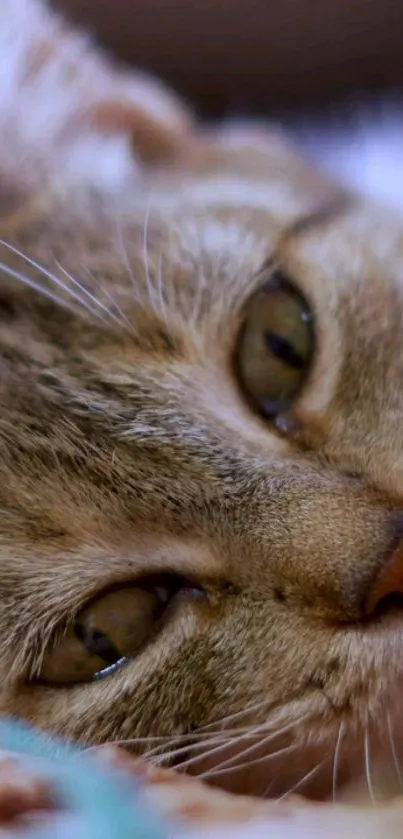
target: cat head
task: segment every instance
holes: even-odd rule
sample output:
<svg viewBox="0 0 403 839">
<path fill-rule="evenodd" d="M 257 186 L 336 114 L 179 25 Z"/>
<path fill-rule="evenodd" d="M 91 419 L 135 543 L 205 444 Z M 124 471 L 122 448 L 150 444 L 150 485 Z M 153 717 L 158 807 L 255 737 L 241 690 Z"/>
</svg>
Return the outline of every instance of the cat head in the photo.
<svg viewBox="0 0 403 839">
<path fill-rule="evenodd" d="M 296 787 L 312 795 L 328 795 L 365 767 L 372 777 L 385 758 L 391 768 L 402 736 L 399 710 L 403 521 L 402 398 L 403 223 L 383 208 L 348 195 L 302 164 L 282 139 L 262 129 L 235 127 L 212 134 L 195 131 L 172 163 L 127 175 L 118 190 L 49 178 L 43 191 L 19 184 L 19 212 L 4 211 L 1 237 L 0 634 L 0 709 L 90 744 L 120 740 L 161 760 L 169 759 L 230 788 L 275 795 Z"/>
</svg>

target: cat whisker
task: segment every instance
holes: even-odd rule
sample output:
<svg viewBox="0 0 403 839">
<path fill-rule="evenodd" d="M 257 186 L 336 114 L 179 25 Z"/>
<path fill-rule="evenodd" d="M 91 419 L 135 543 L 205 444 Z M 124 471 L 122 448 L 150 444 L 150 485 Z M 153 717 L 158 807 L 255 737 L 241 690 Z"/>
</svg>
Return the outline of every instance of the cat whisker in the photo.
<svg viewBox="0 0 403 839">
<path fill-rule="evenodd" d="M 116 322 L 119 326 L 124 327 L 124 323 L 106 306 L 87 289 L 75 278 L 55 259 L 55 263 L 58 268 L 71 283 L 86 297 L 97 307 L 103 311 L 107 316 Z"/>
<path fill-rule="evenodd" d="M 248 731 L 239 736 L 234 737 L 215 747 L 182 763 L 180 769 L 186 768 L 209 757 L 222 751 L 230 745 L 232 746 L 237 745 L 243 741 L 255 736 L 266 731 L 267 732 L 268 727 L 267 722 L 263 724 L 255 726 Z M 264 741 L 266 743 L 280 735 L 286 733 L 310 715 L 306 716 L 293 721 L 284 726 L 274 730 L 268 734 Z M 261 741 L 247 747 L 241 754 L 242 758 L 246 754 L 261 746 Z M 236 757 L 232 757 L 220 764 L 220 768 L 224 768 L 225 765 L 230 765 L 234 760 L 239 759 L 239 753 Z"/>
<path fill-rule="evenodd" d="M 231 742 L 231 738 L 223 735 L 215 738 L 210 738 L 206 741 L 191 742 L 177 748 L 166 751 L 162 754 L 158 754 L 158 748 L 152 750 L 147 753 L 147 758 L 151 757 L 159 761 L 163 761 L 177 757 L 183 754 L 187 755 L 189 752 L 197 750 L 199 751 L 207 745 L 225 744 L 227 745 Z M 193 759 L 201 759 L 207 753 L 203 751 Z M 184 762 L 180 764 L 181 769 L 185 762 Z M 172 742 L 172 746 L 176 745 Z"/>
<path fill-rule="evenodd" d="M 159 259 L 157 277 L 157 291 L 159 304 L 161 312 L 163 316 L 164 321 L 167 327 L 169 326 L 169 322 L 166 309 L 163 290 L 163 273 L 162 269 L 163 265 L 163 254 L 161 251 Z"/>
<path fill-rule="evenodd" d="M 113 308 L 117 311 L 121 319 L 122 325 L 126 325 L 126 326 L 131 333 L 136 334 L 136 332 L 131 322 L 126 314 L 116 300 L 106 288 L 103 288 L 103 293 L 107 296 L 111 303 Z M 91 274 L 92 278 L 94 276 Z"/>
<path fill-rule="evenodd" d="M 288 790 L 276 799 L 279 803 L 289 797 L 292 793 L 299 789 L 309 780 L 316 775 L 321 768 L 326 764 L 327 759 L 324 759 L 303 776 L 301 779 Z"/>
<path fill-rule="evenodd" d="M 148 753 L 148 756 L 154 756 L 159 757 L 158 752 L 170 745 L 174 746 L 181 742 L 186 741 L 186 745 L 176 749 L 174 754 L 167 752 L 167 756 L 176 756 L 180 753 L 202 748 L 203 746 L 225 741 L 231 742 L 231 738 L 238 735 L 240 732 L 236 729 L 220 732 L 212 732 L 205 735 L 200 733 L 192 734 L 183 734 L 170 738 L 170 742 L 164 742 L 157 746 Z M 248 731 L 247 727 L 240 730 L 243 733 Z"/>
<path fill-rule="evenodd" d="M 148 232 L 151 209 L 151 196 L 149 196 L 145 213 L 143 229 L 143 237 L 142 241 L 143 255 L 143 260 L 147 289 L 151 301 L 154 295 L 154 290 L 151 282 L 149 262 L 148 245 Z"/>
<path fill-rule="evenodd" d="M 373 788 L 371 775 L 370 752 L 369 729 L 368 724 L 365 731 L 364 744 L 364 749 L 365 769 L 366 779 L 368 790 L 369 796 L 373 805 L 377 804 L 376 803 L 376 799 Z"/>
<path fill-rule="evenodd" d="M 296 745 L 290 745 L 279 750 L 254 759 L 245 761 L 235 765 L 224 768 L 219 765 L 213 769 L 200 774 L 200 778 L 204 779 L 234 773 L 250 767 L 263 764 L 275 758 L 296 750 Z M 241 753 L 240 757 L 244 757 L 244 753 Z"/>
<path fill-rule="evenodd" d="M 118 246 L 122 260 L 131 284 L 133 291 L 136 297 L 138 289 L 132 266 L 129 257 L 128 252 L 125 241 L 122 227 L 119 221 L 119 217 L 116 215 L 116 226 L 117 234 Z"/>
<path fill-rule="evenodd" d="M 250 726 L 245 726 L 241 727 L 237 727 L 229 729 L 224 729 L 220 731 L 214 731 L 205 733 L 198 730 L 184 734 L 176 735 L 178 737 L 185 739 L 192 740 L 196 739 L 210 741 L 218 736 L 231 736 L 246 732 L 250 730 Z"/>
<path fill-rule="evenodd" d="M 127 747 L 147 744 L 158 743 L 154 748 L 146 752 L 145 757 L 153 756 L 154 752 L 158 758 L 158 751 L 177 744 L 182 741 L 188 741 L 190 736 L 193 738 L 195 736 L 184 733 L 178 734 L 174 736 L 168 735 L 150 735 L 143 737 L 136 737 L 106 741 L 105 743 L 86 747 L 82 750 L 86 752 L 99 749 L 105 746 Z M 200 747 L 200 743 L 192 744 L 188 744 L 182 749 L 187 750 L 193 746 Z M 206 741 L 210 743 L 215 735 L 209 735 Z M 166 755 L 168 757 L 173 753 L 171 752 Z M 201 737 L 204 735 L 197 735 Z"/>
<path fill-rule="evenodd" d="M 68 296 L 88 311 L 94 316 L 104 320 L 100 312 L 93 308 L 86 299 L 69 287 L 51 272 L 42 265 L 9 243 L 4 240 L 0 240 L 0 244 L 21 258 L 46 278 L 63 291 L 67 292 Z M 25 278 L 25 284 L 57 303 L 61 301 L 60 305 L 64 305 L 64 298 L 57 295 L 50 296 L 45 287 L 29 278 Z M 13 276 L 23 282 L 25 276 L 16 272 L 12 275 L 10 272 L 14 270 L 9 268 L 9 276 Z M 3 270 L 9 266 L 2 266 Z"/>
<path fill-rule="evenodd" d="M 269 797 L 269 793 L 273 786 L 274 781 L 272 779 L 265 789 L 262 795 L 261 796 L 262 799 L 265 799 Z"/>
<path fill-rule="evenodd" d="M 149 220 L 151 212 L 151 197 L 149 196 L 145 213 L 142 236 L 142 251 L 144 271 L 149 303 L 159 319 L 162 319 L 168 329 L 170 325 L 167 311 L 163 285 L 163 252 L 160 253 L 158 263 L 155 280 L 151 276 L 155 272 L 151 270 L 149 254 L 148 240 Z M 133 271 L 124 237 L 123 227 L 119 222 L 118 216 L 116 222 L 118 242 L 119 249 L 125 268 L 130 279 L 135 298 L 138 302 L 139 306 L 144 307 L 144 301 L 141 296 L 139 298 L 139 285 L 136 281 Z"/>
<path fill-rule="evenodd" d="M 272 731 L 268 736 L 261 738 L 260 733 L 255 734 L 253 732 L 247 732 L 248 740 L 253 736 L 257 737 L 257 741 L 250 745 L 246 744 L 245 748 L 236 754 L 218 763 L 211 771 L 216 772 L 216 770 L 225 771 L 227 767 L 231 767 L 232 764 L 240 759 L 244 759 L 246 755 L 253 753 L 257 748 L 261 748 L 272 741 L 277 735 L 277 731 L 274 735 Z M 232 739 L 231 737 L 228 744 L 231 745 L 237 744 L 243 739 L 244 735 Z M 201 757 L 205 757 L 204 753 Z"/>
<path fill-rule="evenodd" d="M 261 700 L 257 702 L 248 704 L 245 708 L 232 714 L 227 715 L 212 722 L 198 727 L 197 731 L 205 731 L 216 728 L 218 726 L 228 722 L 232 722 L 237 719 L 241 718 L 252 712 L 256 712 L 267 707 L 267 700 Z"/>
<path fill-rule="evenodd" d="M 344 732 L 344 719 L 340 723 L 335 747 L 333 763 L 332 782 L 332 794 L 333 802 L 336 802 L 337 784 L 337 779 L 338 769 L 340 754 L 341 745 Z"/>
<path fill-rule="evenodd" d="M 389 737 L 391 748 L 392 756 L 395 768 L 396 773 L 399 783 L 401 789 L 403 789 L 403 779 L 402 772 L 399 759 L 397 753 L 393 731 L 392 724 L 389 713 L 387 713 L 386 716 Z"/>
<path fill-rule="evenodd" d="M 203 262 L 201 249 L 199 245 L 199 256 L 195 268 L 195 273 L 197 277 L 197 283 L 193 300 L 192 313 L 192 321 L 195 326 L 200 315 L 203 295 L 206 285 L 206 280 L 203 268 Z"/>
<path fill-rule="evenodd" d="M 158 317 L 162 317 L 166 325 L 169 323 L 163 294 L 162 281 L 162 267 L 163 255 L 161 252 L 159 263 L 159 268 L 157 274 L 157 287 L 154 287 L 151 278 L 148 250 L 148 225 L 151 208 L 149 199 L 147 206 L 143 229 L 143 258 L 144 270 L 149 300 Z M 128 252 L 124 238 L 123 230 L 117 216 L 116 220 L 119 250 L 133 289 L 135 299 L 138 299 L 138 288 L 130 261 Z M 139 301 L 140 305 L 145 305 L 141 299 Z M 158 302 L 156 306 L 156 298 Z"/>
<path fill-rule="evenodd" d="M 85 747 L 81 750 L 85 753 L 98 750 L 106 746 L 114 746 L 119 747 L 123 746 L 138 745 L 150 742 L 172 740 L 172 738 L 168 736 L 154 736 L 150 735 L 145 737 L 137 737 L 125 739 L 107 741 L 104 743 Z"/>
<path fill-rule="evenodd" d="M 261 738 L 259 733 L 252 735 L 250 726 L 230 729 L 224 729 L 221 731 L 213 731 L 205 733 L 198 731 L 188 734 L 183 734 L 170 738 L 170 742 L 164 742 L 147 752 L 147 757 L 159 757 L 164 758 L 176 757 L 181 754 L 200 749 L 207 745 L 211 746 L 220 743 L 229 744 L 240 735 L 248 735 L 248 739 L 252 736 Z M 182 740 L 188 741 L 185 745 L 178 748 L 173 751 L 168 752 L 164 755 L 160 755 L 159 752 L 171 745 L 175 745 Z M 205 756 L 206 752 L 203 752 L 201 756 Z"/>
<path fill-rule="evenodd" d="M 143 227 L 142 248 L 145 277 L 149 300 L 157 316 L 163 319 L 166 325 L 169 326 L 163 293 L 162 280 L 162 264 L 163 254 L 160 255 L 158 271 L 157 270 L 156 285 L 153 281 L 151 275 L 148 240 L 149 236 L 149 224 L 152 206 L 150 193 L 148 198 Z"/>
<path fill-rule="evenodd" d="M 76 315 L 81 313 L 77 311 L 76 307 L 69 303 L 67 300 L 51 291 L 26 275 L 19 272 L 0 262 L 0 270 L 7 276 L 18 281 L 19 282 L 35 291 L 52 302 Z"/>
<path fill-rule="evenodd" d="M 260 746 L 261 742 L 260 734 L 251 732 L 250 727 L 241 727 L 243 728 L 226 729 L 221 732 L 210 732 L 206 735 L 199 733 L 188 735 L 179 735 L 183 739 L 188 740 L 187 744 L 160 756 L 161 749 L 166 749 L 167 745 L 175 745 L 180 742 L 179 738 L 172 738 L 171 743 L 162 743 L 151 750 L 147 753 L 147 757 L 160 757 L 163 759 L 171 757 L 176 757 L 183 753 L 188 754 L 190 751 L 199 750 L 207 746 L 215 745 L 221 743 L 229 745 L 237 739 L 239 735 L 247 735 L 249 740 L 252 736 L 258 738 L 257 746 Z M 201 758 L 205 756 L 207 752 L 203 751 L 199 757 Z M 195 743 L 196 736 L 198 738 Z"/>
<path fill-rule="evenodd" d="M 85 266 L 81 264 L 81 270 L 86 273 L 90 280 L 91 281 L 101 287 L 102 291 L 110 301 L 113 309 L 117 311 L 122 320 L 122 325 L 127 327 L 130 332 L 134 335 L 138 334 L 137 333 L 128 317 L 111 293 L 110 293 L 108 289 L 101 285 L 100 281 L 96 275 Z"/>
</svg>

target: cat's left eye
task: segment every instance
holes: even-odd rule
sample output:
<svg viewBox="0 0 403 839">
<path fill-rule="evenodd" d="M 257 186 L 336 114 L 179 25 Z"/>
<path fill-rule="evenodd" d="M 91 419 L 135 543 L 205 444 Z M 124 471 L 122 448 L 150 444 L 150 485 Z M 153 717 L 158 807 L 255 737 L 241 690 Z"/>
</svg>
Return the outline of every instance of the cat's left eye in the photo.
<svg viewBox="0 0 403 839">
<path fill-rule="evenodd" d="M 42 683 L 58 685 L 85 682 L 105 673 L 138 652 L 151 635 L 169 600 L 169 592 L 162 586 L 146 588 L 133 587 L 107 592 L 95 600 L 82 611 L 71 624 L 62 638 L 50 645 L 43 658 L 39 678 Z"/>
<path fill-rule="evenodd" d="M 238 338 L 236 350 L 236 368 L 239 381 L 243 390 L 259 412 L 268 417 L 273 417 L 287 408 L 300 389 L 305 380 L 311 364 L 314 346 L 314 335 L 312 314 L 306 301 L 286 278 L 278 273 L 256 293 L 251 297 L 245 308 L 244 319 Z"/>
</svg>

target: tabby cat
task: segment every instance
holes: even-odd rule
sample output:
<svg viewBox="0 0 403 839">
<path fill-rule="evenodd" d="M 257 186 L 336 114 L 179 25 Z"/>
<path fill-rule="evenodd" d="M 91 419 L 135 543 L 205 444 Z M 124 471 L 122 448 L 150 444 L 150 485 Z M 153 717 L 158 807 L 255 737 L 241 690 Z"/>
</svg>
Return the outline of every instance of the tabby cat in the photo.
<svg viewBox="0 0 403 839">
<path fill-rule="evenodd" d="M 311 797 L 338 798 L 353 778 L 366 777 L 367 795 L 378 800 L 387 788 L 400 788 L 403 729 L 400 715 L 403 565 L 403 222 L 391 210 L 347 191 L 300 160 L 281 135 L 259 126 L 228 125 L 208 132 L 158 81 L 116 67 L 37 0 L 5 0 L 0 29 L 2 72 L 0 87 L 0 446 L 0 710 L 87 744 L 119 741 L 159 762 L 177 765 L 232 790 L 279 797 L 295 789 Z"/>
</svg>

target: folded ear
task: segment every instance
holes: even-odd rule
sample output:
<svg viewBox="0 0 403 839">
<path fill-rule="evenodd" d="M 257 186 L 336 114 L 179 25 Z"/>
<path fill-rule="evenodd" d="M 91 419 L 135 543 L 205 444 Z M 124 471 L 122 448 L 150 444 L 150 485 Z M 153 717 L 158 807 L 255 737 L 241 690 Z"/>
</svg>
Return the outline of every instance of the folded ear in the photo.
<svg viewBox="0 0 403 839">
<path fill-rule="evenodd" d="M 130 137 L 134 153 L 145 163 L 150 165 L 169 162 L 180 156 L 191 135 L 193 122 L 190 111 L 169 89 L 158 80 L 137 72 L 122 74 L 115 75 L 113 89 L 104 92 L 102 98 L 89 109 L 88 114 L 92 126 L 100 132 L 126 135 Z"/>
<path fill-rule="evenodd" d="M 4 72 L 0 74 L 0 182 L 7 176 L 7 183 L 19 183 L 23 190 L 30 186 L 48 188 L 81 184 L 106 189 L 123 185 L 146 164 L 151 165 L 167 162 L 179 154 L 192 128 L 192 118 L 185 105 L 158 81 L 134 70 L 120 68 L 85 36 L 73 29 L 42 0 L 7 0 L 0 16 L 0 55 Z"/>
</svg>

